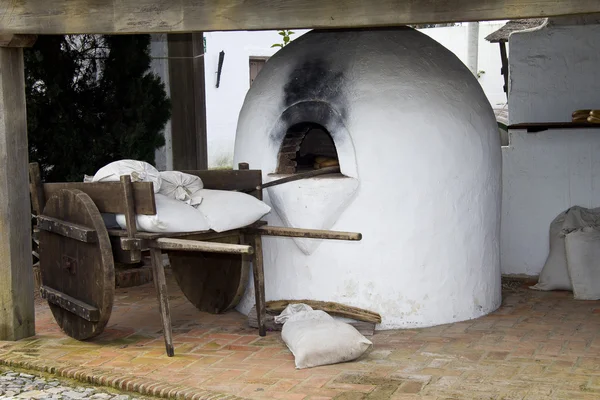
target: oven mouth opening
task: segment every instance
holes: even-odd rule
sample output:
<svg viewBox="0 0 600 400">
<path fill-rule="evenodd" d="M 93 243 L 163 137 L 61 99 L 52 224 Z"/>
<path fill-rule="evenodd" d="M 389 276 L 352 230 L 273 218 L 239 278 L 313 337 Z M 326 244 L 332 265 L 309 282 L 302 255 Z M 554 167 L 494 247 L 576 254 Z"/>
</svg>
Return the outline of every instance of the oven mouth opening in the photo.
<svg viewBox="0 0 600 400">
<path fill-rule="evenodd" d="M 288 175 L 308 172 L 330 167 L 340 167 L 339 159 L 336 147 L 333 138 L 326 128 L 319 124 L 312 122 L 301 122 L 293 125 L 288 128 L 279 150 L 277 166 L 275 174 Z M 324 177 L 343 176 L 340 172 L 318 176 Z"/>
</svg>

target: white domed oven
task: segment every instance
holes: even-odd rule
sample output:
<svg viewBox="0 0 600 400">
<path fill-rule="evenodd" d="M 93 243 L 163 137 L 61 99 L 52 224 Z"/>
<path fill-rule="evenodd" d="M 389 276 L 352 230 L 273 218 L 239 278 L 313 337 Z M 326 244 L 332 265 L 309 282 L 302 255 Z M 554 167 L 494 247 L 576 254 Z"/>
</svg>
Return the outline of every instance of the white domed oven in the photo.
<svg viewBox="0 0 600 400">
<path fill-rule="evenodd" d="M 311 31 L 282 49 L 266 63 L 247 94 L 238 123 L 234 160 L 263 170 L 263 182 L 324 167 L 338 166 L 340 171 L 267 188 L 264 199 L 275 209 L 268 217 L 270 224 L 304 228 L 362 232 L 364 238 L 358 242 L 339 242 L 297 238 L 264 238 L 266 300 L 305 299 L 339 302 L 381 313 L 383 321 L 378 328 L 421 327 L 474 318 L 495 310 L 501 303 L 499 252 L 501 185 L 501 158 L 499 136 L 493 111 L 475 77 L 451 52 L 411 27 L 369 30 Z M 246 313 L 254 305 L 252 284 L 237 309 Z"/>
</svg>

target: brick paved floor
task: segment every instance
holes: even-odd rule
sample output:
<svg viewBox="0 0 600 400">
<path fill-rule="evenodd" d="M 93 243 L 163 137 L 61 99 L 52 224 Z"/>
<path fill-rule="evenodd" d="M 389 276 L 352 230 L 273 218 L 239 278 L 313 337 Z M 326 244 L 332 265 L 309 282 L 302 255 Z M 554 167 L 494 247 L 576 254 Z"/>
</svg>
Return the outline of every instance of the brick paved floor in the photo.
<svg viewBox="0 0 600 400">
<path fill-rule="evenodd" d="M 378 332 L 373 338 L 374 350 L 356 362 L 296 371 L 293 358 L 277 333 L 270 333 L 264 338 L 259 338 L 256 331 L 247 327 L 245 317 L 235 312 L 217 316 L 201 313 L 189 304 L 170 279 L 170 289 L 176 356 L 172 358 L 165 357 L 154 291 L 151 284 L 136 288 L 118 289 L 112 316 L 106 331 L 92 342 L 78 342 L 61 333 L 44 303 L 36 306 L 37 337 L 18 342 L 0 342 L 0 362 L 29 360 L 38 365 L 83 366 L 89 374 L 153 379 L 156 388 L 177 387 L 195 388 L 254 399 L 424 399 L 600 399 L 600 302 L 574 301 L 570 292 L 536 292 L 523 287 L 505 290 L 503 306 L 494 314 L 475 320 L 430 328 Z"/>
</svg>

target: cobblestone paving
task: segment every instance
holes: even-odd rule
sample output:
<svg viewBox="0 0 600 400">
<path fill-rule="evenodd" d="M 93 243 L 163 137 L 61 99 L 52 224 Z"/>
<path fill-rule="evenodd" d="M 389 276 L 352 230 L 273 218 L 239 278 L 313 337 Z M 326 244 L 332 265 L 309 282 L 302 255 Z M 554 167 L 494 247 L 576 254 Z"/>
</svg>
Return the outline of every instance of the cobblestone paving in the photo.
<svg viewBox="0 0 600 400">
<path fill-rule="evenodd" d="M 209 399 L 366 400 L 424 399 L 428 400 L 469 399 L 485 400 L 600 399 L 600 301 L 575 301 L 571 292 L 535 292 L 524 285 L 504 285 L 502 305 L 496 312 L 478 319 L 429 328 L 380 331 L 372 338 L 374 350 L 355 362 L 301 370 L 295 370 L 293 358 L 277 332 L 268 332 L 266 337 L 258 337 L 257 330 L 248 328 L 246 318 L 234 311 L 219 315 L 198 312 L 184 297 L 170 276 L 169 293 L 175 345 L 175 357 L 166 357 L 155 293 L 151 284 L 133 288 L 117 289 L 114 308 L 106 331 L 91 341 L 79 342 L 61 333 L 46 304 L 36 304 L 36 336 L 17 342 L 0 342 L 0 363 L 15 368 L 37 368 L 64 376 L 147 396 L 158 396 L 189 400 Z"/>
<path fill-rule="evenodd" d="M 0 373 L 0 399 L 5 400 L 142 400 L 142 398 L 135 398 L 128 395 L 104 392 L 93 387 L 73 386 L 55 379 L 47 379 L 36 375 L 11 371 Z"/>
</svg>

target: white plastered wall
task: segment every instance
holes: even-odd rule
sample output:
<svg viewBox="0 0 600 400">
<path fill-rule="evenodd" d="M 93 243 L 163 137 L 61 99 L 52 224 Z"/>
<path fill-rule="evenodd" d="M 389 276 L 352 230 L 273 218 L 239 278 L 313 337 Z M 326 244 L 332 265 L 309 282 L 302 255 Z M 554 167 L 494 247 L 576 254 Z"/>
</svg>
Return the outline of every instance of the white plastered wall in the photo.
<svg viewBox="0 0 600 400">
<path fill-rule="evenodd" d="M 550 223 L 558 214 L 573 205 L 600 207 L 600 129 L 572 130 L 547 131 L 533 134 L 514 130 L 510 132 L 510 145 L 503 148 L 503 200 L 501 248 L 502 273 L 536 275 L 541 271 L 548 253 L 548 231 Z M 571 113 L 577 109 L 600 108 L 600 25 L 595 18 L 550 21 L 548 26 L 530 31 L 514 33 L 510 38 L 510 78 L 509 115 L 510 123 L 570 121 Z"/>
</svg>

